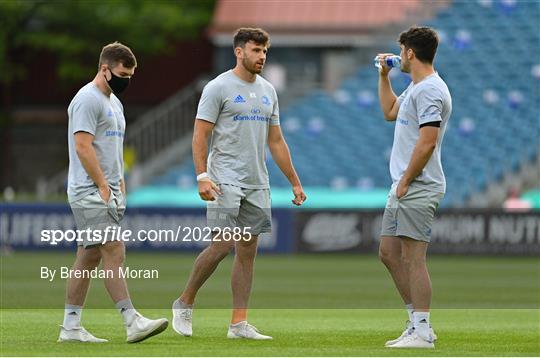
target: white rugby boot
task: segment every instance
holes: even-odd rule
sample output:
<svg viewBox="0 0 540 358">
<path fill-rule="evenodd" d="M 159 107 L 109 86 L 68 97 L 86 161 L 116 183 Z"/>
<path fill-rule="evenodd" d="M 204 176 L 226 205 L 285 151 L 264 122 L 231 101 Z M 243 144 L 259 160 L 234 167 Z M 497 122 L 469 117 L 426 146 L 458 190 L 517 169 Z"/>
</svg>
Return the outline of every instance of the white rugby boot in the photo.
<svg viewBox="0 0 540 358">
<path fill-rule="evenodd" d="M 411 321 L 407 320 L 406 323 L 406 328 L 398 338 L 391 340 L 390 340 L 385 343 L 385 347 L 388 347 L 396 343 L 408 335 L 410 335 L 414 330 L 413 326 Z M 437 336 L 434 331 L 432 327 L 430 327 L 430 332 L 433 343 L 437 340 Z"/>
<path fill-rule="evenodd" d="M 153 320 L 147 318 L 143 316 L 137 312 L 132 322 L 128 325 L 126 325 L 127 337 L 126 341 L 129 343 L 133 343 L 140 342 L 146 339 L 158 334 L 162 332 L 167 328 L 168 324 L 168 320 L 164 318 Z"/>
<path fill-rule="evenodd" d="M 172 307 L 173 317 L 172 326 L 174 331 L 181 335 L 188 337 L 192 336 L 192 316 L 193 308 L 183 308 L 178 300 L 174 300 Z"/>
<path fill-rule="evenodd" d="M 243 321 L 233 325 L 232 323 L 230 326 L 227 334 L 227 338 L 232 339 L 237 339 L 241 338 L 257 340 L 269 340 L 274 339 L 270 336 L 264 335 L 258 332 L 257 328 L 247 323 L 247 321 Z"/>
<path fill-rule="evenodd" d="M 407 335 L 397 342 L 387 347 L 390 348 L 424 348 L 431 349 L 435 348 L 434 344 L 432 339 L 426 340 L 418 335 L 418 333 L 413 331 L 412 333 Z"/>
<path fill-rule="evenodd" d="M 100 343 L 109 342 L 106 339 L 98 338 L 94 336 L 81 326 L 82 327 L 75 327 L 71 329 L 67 329 L 60 325 L 61 328 L 59 337 L 57 342 L 77 342 L 96 343 Z"/>
</svg>

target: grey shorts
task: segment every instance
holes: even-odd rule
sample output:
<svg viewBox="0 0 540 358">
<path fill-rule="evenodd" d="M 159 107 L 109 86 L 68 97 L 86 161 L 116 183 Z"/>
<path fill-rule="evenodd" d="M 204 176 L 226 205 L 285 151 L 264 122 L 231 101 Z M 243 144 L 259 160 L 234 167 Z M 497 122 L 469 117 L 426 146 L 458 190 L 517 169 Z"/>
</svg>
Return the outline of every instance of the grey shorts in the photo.
<svg viewBox="0 0 540 358">
<path fill-rule="evenodd" d="M 432 191 L 416 186 L 410 186 L 406 195 L 399 199 L 396 197 L 396 187 L 392 188 L 389 192 L 387 202 L 383 216 L 382 225 L 381 236 L 402 236 L 421 241 L 430 242 L 431 238 L 432 225 L 435 213 L 444 194 Z"/>
<path fill-rule="evenodd" d="M 215 201 L 209 201 L 207 204 L 207 225 L 213 231 L 214 228 L 222 230 L 226 228 L 231 229 L 238 227 L 242 229 L 242 232 L 248 232 L 253 235 L 257 235 L 271 232 L 271 210 L 270 189 L 247 189 L 232 185 L 224 184 L 219 185 L 222 195 L 217 197 Z"/>
<path fill-rule="evenodd" d="M 74 202 L 70 203 L 71 209 L 74 215 L 75 222 L 78 230 L 85 230 L 86 232 L 79 237 L 82 239 L 77 241 L 78 245 L 87 248 L 99 244 L 103 244 L 107 241 L 111 241 L 112 234 L 111 229 L 120 227 L 120 221 L 122 220 L 126 206 L 126 202 L 122 193 L 118 191 L 112 191 L 108 202 L 103 201 L 97 190 L 96 191 Z M 86 234 L 91 231 L 90 235 Z"/>
</svg>

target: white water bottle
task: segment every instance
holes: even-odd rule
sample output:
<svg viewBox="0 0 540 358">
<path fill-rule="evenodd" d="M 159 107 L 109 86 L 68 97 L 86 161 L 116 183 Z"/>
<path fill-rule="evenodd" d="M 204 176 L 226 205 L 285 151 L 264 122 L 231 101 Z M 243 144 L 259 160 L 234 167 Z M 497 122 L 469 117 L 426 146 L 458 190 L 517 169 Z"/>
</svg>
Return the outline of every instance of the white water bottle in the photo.
<svg viewBox="0 0 540 358">
<path fill-rule="evenodd" d="M 400 68 L 401 62 L 401 57 L 399 56 L 387 56 L 385 60 L 387 66 L 391 68 Z M 376 68 L 380 69 L 381 67 L 379 56 L 374 57 L 374 64 Z"/>
</svg>

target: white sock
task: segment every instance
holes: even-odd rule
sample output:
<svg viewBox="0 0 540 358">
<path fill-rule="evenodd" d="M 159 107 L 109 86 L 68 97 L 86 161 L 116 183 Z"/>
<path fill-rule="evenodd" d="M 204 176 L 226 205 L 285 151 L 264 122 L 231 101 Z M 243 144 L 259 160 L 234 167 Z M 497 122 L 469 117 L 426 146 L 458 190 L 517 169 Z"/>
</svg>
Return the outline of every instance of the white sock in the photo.
<svg viewBox="0 0 540 358">
<path fill-rule="evenodd" d="M 116 308 L 118 309 L 122 316 L 124 320 L 125 325 L 127 326 L 131 325 L 131 324 L 135 318 L 137 312 L 134 307 L 129 297 L 125 299 L 117 302 L 116 304 Z"/>
<path fill-rule="evenodd" d="M 63 327 L 68 330 L 79 327 L 81 326 L 82 306 L 67 304 L 65 304 L 64 315 Z"/>
<path fill-rule="evenodd" d="M 431 341 L 430 328 L 430 324 L 429 320 L 430 314 L 429 312 L 419 312 L 415 311 L 413 314 L 414 328 L 416 333 L 424 340 Z"/>
<path fill-rule="evenodd" d="M 189 305 L 185 303 L 179 298 L 173 303 L 173 308 L 176 309 L 193 309 L 193 304 Z"/>
<path fill-rule="evenodd" d="M 240 328 L 248 323 L 246 322 L 248 321 L 241 321 L 233 324 L 232 323 L 230 324 L 232 327 L 236 327 Z"/>
<path fill-rule="evenodd" d="M 414 318 L 413 317 L 414 309 L 412 303 L 408 304 L 406 304 L 405 307 L 408 314 L 408 319 L 409 321 L 408 328 L 412 328 L 413 326 L 413 322 Z"/>
</svg>

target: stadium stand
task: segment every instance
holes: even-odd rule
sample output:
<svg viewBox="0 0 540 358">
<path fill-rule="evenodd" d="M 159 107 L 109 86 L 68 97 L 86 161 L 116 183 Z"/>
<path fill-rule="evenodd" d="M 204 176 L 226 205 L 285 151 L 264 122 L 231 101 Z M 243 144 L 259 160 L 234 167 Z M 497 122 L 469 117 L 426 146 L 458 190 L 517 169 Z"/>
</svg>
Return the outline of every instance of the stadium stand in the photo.
<svg viewBox="0 0 540 358">
<path fill-rule="evenodd" d="M 436 28 L 441 34 L 441 42 L 436 59 L 436 68 L 449 86 L 453 97 L 453 112 L 443 146 L 443 163 L 448 185 L 444 206 L 461 206 L 473 193 L 484 191 L 488 183 L 501 180 L 505 172 L 518 170 L 521 165 L 536 158 L 540 152 L 538 107 L 540 103 L 538 59 L 531 55 L 531 49 L 540 45 L 540 2 L 522 2 L 458 1 L 440 12 L 427 24 Z M 305 186 L 341 189 L 354 188 L 366 189 L 388 187 L 390 183 L 388 164 L 393 135 L 394 125 L 383 120 L 377 97 L 377 73 L 373 66 L 362 66 L 353 77 L 345 80 L 337 91 L 331 94 L 316 90 L 282 111 L 281 124 L 294 158 L 295 164 Z M 195 185 L 191 159 L 153 180 L 152 185 L 170 185 L 188 188 Z M 285 187 L 289 184 L 267 154 L 272 187 Z M 395 92 L 399 94 L 409 84 L 410 78 L 394 69 L 392 82 Z M 381 50 L 398 51 L 397 44 L 381 45 Z"/>
</svg>

